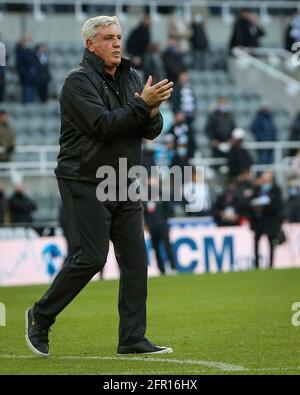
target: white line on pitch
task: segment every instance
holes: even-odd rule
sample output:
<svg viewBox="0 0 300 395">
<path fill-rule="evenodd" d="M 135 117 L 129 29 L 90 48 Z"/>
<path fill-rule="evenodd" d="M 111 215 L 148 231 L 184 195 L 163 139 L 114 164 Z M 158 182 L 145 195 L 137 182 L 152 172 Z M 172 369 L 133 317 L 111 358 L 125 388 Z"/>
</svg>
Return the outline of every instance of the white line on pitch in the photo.
<svg viewBox="0 0 300 395">
<path fill-rule="evenodd" d="M 254 368 L 248 369 L 247 367 L 247 370 L 258 371 L 287 371 L 296 370 L 300 370 L 300 366 L 296 366 L 298 367 L 280 367 L 264 368 Z"/>
<path fill-rule="evenodd" d="M 225 362 L 220 362 L 200 360 L 181 360 L 160 358 L 138 357 L 126 357 L 94 356 L 53 356 L 48 359 L 71 360 L 106 360 L 108 361 L 113 360 L 120 361 L 124 360 L 129 361 L 154 362 L 168 363 L 188 365 L 196 365 L 203 366 L 209 368 L 214 368 L 218 369 L 222 371 L 245 371 L 243 372 L 252 371 L 291 371 L 300 370 L 300 366 L 294 367 L 281 367 L 259 368 L 247 368 L 242 366 L 224 363 Z M 20 355 L 0 354 L 0 358 L 7 359 L 39 359 L 34 356 Z"/>
<path fill-rule="evenodd" d="M 168 363 L 172 364 L 193 365 L 198 365 L 203 366 L 209 368 L 213 368 L 218 369 L 224 371 L 240 371 L 247 370 L 242 366 L 234 365 L 221 362 L 210 361 L 200 360 L 181 360 L 160 358 L 138 357 L 128 357 L 122 356 L 118 357 L 102 356 L 56 356 L 54 357 L 50 357 L 50 359 L 73 360 L 108 360 L 120 361 L 124 360 L 129 361 L 152 362 Z M 25 356 L 17 355 L 17 356 L 6 354 L 0 354 L 0 358 L 13 359 L 30 359 L 35 358 L 32 356 Z"/>
</svg>

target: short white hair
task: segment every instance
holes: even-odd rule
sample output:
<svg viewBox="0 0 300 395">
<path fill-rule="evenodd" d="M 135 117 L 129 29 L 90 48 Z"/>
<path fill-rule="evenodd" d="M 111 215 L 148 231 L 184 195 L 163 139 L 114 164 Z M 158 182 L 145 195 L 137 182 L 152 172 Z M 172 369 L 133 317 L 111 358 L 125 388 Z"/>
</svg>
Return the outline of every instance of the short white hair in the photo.
<svg viewBox="0 0 300 395">
<path fill-rule="evenodd" d="M 118 18 L 115 16 L 97 16 L 87 20 L 84 24 L 83 28 L 82 29 L 82 37 L 84 42 L 84 46 L 86 44 L 86 40 L 89 39 L 93 40 L 96 34 L 97 28 L 101 26 L 108 26 L 114 24 L 120 28 L 121 30 L 121 27 Z"/>
</svg>

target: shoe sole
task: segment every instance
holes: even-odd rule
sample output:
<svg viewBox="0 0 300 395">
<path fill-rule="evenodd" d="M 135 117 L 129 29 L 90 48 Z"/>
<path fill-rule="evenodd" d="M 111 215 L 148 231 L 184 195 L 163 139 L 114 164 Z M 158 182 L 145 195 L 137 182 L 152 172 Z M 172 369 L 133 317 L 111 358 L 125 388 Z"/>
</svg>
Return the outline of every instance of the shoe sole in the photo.
<svg viewBox="0 0 300 395">
<path fill-rule="evenodd" d="M 132 352 L 126 353 L 117 353 L 118 356 L 131 355 L 145 355 L 158 354 L 173 353 L 173 349 L 171 348 L 168 348 L 158 351 L 142 353 L 136 353 Z"/>
<path fill-rule="evenodd" d="M 47 358 L 50 354 L 50 352 L 47 354 L 41 352 L 34 347 L 30 340 L 28 336 L 28 316 L 30 308 L 25 312 L 25 340 L 28 347 L 35 355 L 41 358 Z"/>
</svg>

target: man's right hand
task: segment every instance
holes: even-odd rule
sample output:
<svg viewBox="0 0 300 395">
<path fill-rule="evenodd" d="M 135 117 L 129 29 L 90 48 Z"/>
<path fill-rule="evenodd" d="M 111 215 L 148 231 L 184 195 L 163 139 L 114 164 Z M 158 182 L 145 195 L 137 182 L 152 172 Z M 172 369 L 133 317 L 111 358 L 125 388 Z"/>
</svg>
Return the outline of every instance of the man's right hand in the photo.
<svg viewBox="0 0 300 395">
<path fill-rule="evenodd" d="M 151 108 L 157 107 L 164 101 L 169 99 L 173 90 L 173 82 L 170 82 L 166 79 L 160 81 L 152 86 L 151 85 L 152 81 L 152 77 L 150 75 L 147 81 L 141 94 L 139 95 L 147 105 Z"/>
</svg>

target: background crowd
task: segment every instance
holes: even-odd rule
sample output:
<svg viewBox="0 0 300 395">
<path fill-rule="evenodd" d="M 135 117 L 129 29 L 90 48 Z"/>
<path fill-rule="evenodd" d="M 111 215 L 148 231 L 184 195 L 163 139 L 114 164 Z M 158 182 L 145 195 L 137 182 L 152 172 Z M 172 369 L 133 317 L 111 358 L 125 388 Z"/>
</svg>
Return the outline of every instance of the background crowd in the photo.
<svg viewBox="0 0 300 395">
<path fill-rule="evenodd" d="M 145 203 L 145 222 L 151 234 L 160 269 L 163 273 L 163 265 L 159 250 L 160 241 L 164 242 L 170 263 L 174 266 L 170 244 L 168 240 L 167 219 L 174 216 L 211 216 L 218 226 L 229 226 L 249 223 L 255 233 L 256 251 L 261 235 L 266 234 L 269 238 L 272 264 L 273 247 L 283 241 L 281 226 L 284 221 L 300 222 L 300 151 L 292 150 L 286 154 L 293 157 L 288 178 L 288 194 L 283 194 L 271 171 L 266 171 L 256 174 L 251 174 L 251 168 L 254 163 L 269 165 L 274 162 L 274 152 L 270 149 L 258 150 L 253 157 L 244 147 L 246 132 L 237 122 L 234 109 L 229 97 L 220 95 L 207 117 L 203 131 L 198 130 L 194 120 L 199 112 L 199 104 L 190 79 L 190 71 L 202 72 L 208 69 L 227 69 L 227 59 L 232 56 L 232 49 L 237 46 L 251 48 L 259 47 L 261 38 L 266 33 L 256 14 L 246 8 L 240 11 L 233 26 L 225 57 L 218 60 L 217 65 L 208 62 L 212 38 L 208 36 L 204 18 L 200 13 L 195 14 L 190 24 L 178 15 L 178 9 L 173 13 L 165 7 L 164 11 L 170 12 L 167 29 L 168 39 L 166 47 L 162 48 L 159 43 L 153 41 L 151 35 L 151 20 L 147 13 L 129 33 L 124 44 L 125 53 L 144 80 L 151 74 L 154 82 L 167 78 L 175 83 L 175 87 L 169 106 L 172 116 L 165 120 L 165 131 L 156 143 L 144 142 L 143 163 L 148 169 L 151 165 L 182 166 L 190 164 L 197 150 L 202 150 L 197 144 L 195 136 L 203 132 L 209 140 L 212 158 L 222 158 L 226 160 L 226 166 L 216 166 L 216 172 L 222 175 L 218 193 L 194 170 L 192 178 L 182 186 L 186 197 L 192 192 L 199 182 L 202 186 L 205 205 L 195 202 L 192 213 L 185 212 L 184 203 L 149 202 Z M 21 94 L 20 99 L 24 105 L 38 102 L 45 103 L 52 98 L 49 92 L 49 85 L 56 70 L 51 67 L 51 54 L 46 43 L 41 43 L 26 33 L 15 46 L 13 50 L 7 52 L 7 62 L 13 65 L 14 71 L 18 77 Z M 23 187 L 16 185 L 14 193 L 10 198 L 5 198 L 4 185 L 0 186 L 0 223 L 19 222 L 31 222 L 36 205 L 25 193 Z M 278 137 L 278 128 L 272 114 L 272 105 L 264 99 L 249 123 L 249 129 L 254 139 L 259 142 L 275 142 Z M 10 114 L 0 108 L 0 162 L 6 162 L 11 160 L 16 144 L 15 136 L 19 133 L 10 126 Z M 293 43 L 300 41 L 300 15 L 296 10 L 291 16 L 282 38 L 282 47 L 290 51 Z M 300 111 L 290 123 L 290 141 L 300 141 Z M 0 102 L 6 102 L 6 68 L 0 66 Z M 52 12 L 61 12 L 60 7 L 70 6 L 54 6 Z"/>
</svg>

